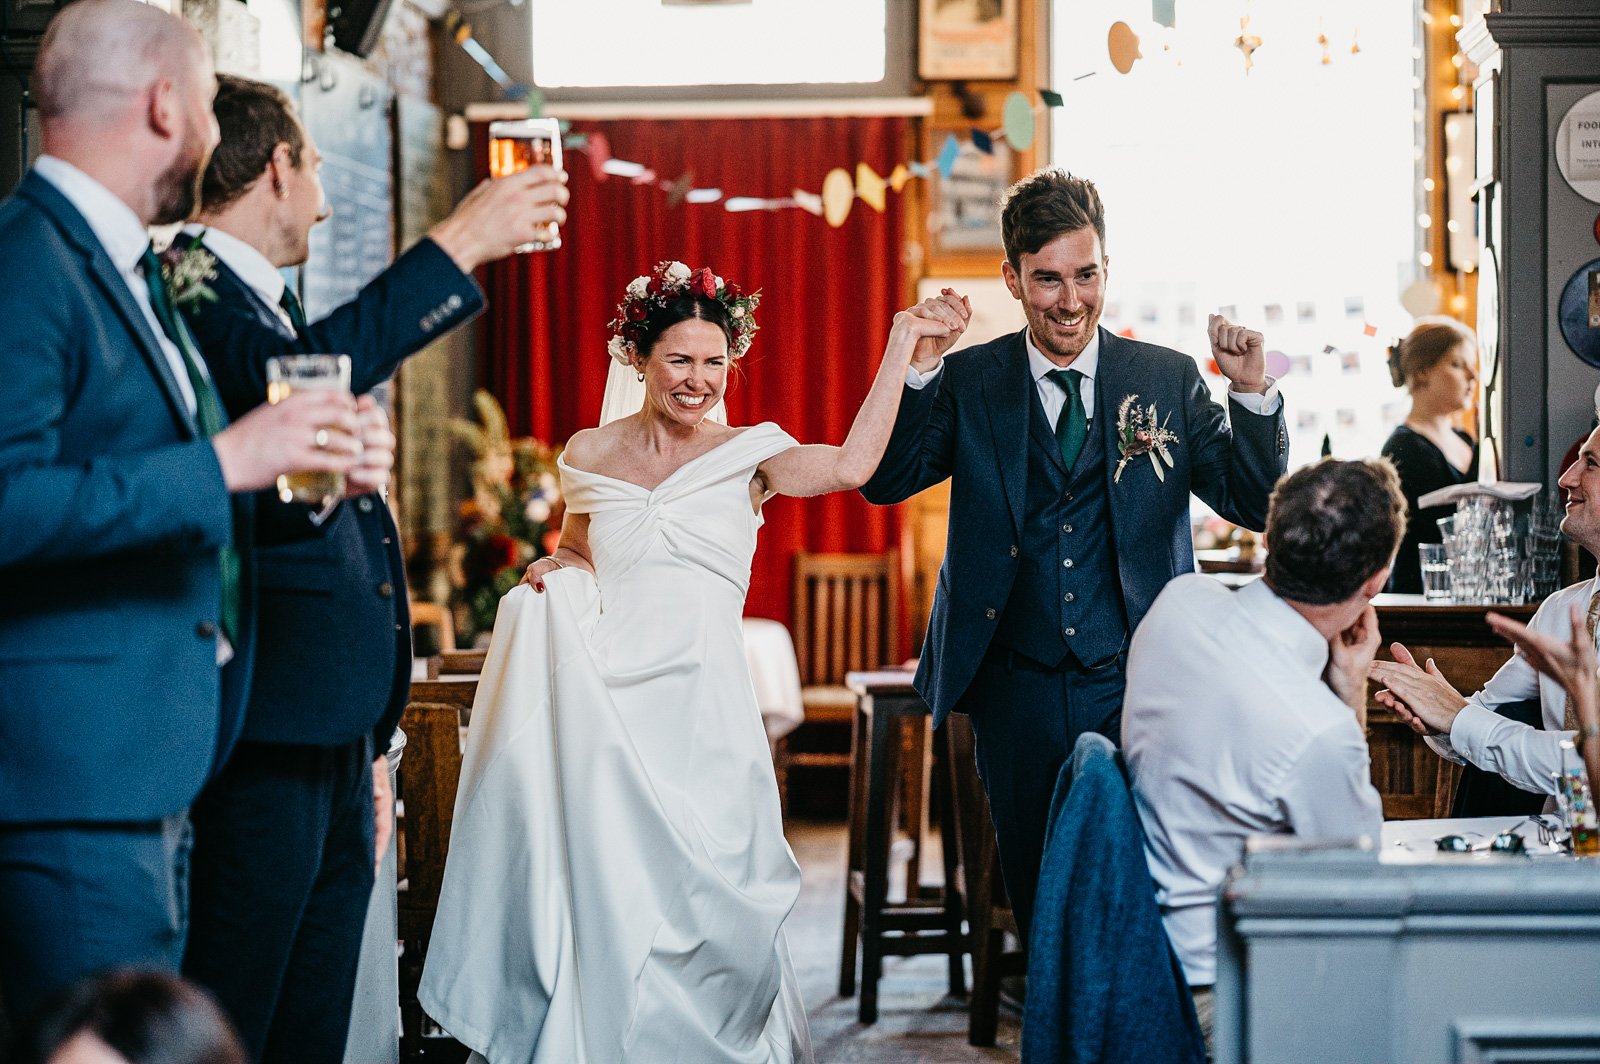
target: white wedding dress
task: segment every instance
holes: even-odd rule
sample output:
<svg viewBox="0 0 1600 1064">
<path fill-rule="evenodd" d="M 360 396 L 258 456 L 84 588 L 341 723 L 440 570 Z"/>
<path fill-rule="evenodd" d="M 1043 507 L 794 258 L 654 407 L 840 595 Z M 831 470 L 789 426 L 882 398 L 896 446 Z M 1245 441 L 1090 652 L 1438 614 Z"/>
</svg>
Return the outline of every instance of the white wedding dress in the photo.
<svg viewBox="0 0 1600 1064">
<path fill-rule="evenodd" d="M 457 798 L 449 856 L 420 993 L 425 1010 L 454 1037 L 494 1064 L 797 1064 L 811 1061 L 809 1039 L 782 928 L 799 892 L 800 872 L 785 840 L 768 746 L 743 651 L 741 617 L 760 518 L 751 508 L 748 484 L 758 463 L 796 443 L 768 422 L 754 426 L 679 468 L 655 489 L 560 464 L 568 510 L 590 513 L 589 541 L 597 577 L 569 568 L 548 574 L 544 595 L 519 585 L 502 601 L 473 709 Z"/>
</svg>

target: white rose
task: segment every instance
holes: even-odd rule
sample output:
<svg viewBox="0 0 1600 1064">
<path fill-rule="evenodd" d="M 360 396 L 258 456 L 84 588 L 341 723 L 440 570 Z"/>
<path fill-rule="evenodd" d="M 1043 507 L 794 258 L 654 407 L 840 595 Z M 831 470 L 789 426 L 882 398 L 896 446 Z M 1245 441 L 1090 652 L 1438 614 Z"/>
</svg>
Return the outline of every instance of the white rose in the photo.
<svg viewBox="0 0 1600 1064">
<path fill-rule="evenodd" d="M 630 357 L 629 344 L 620 336 L 613 336 L 608 343 L 608 354 L 620 364 L 624 366 L 630 365 Z"/>
<path fill-rule="evenodd" d="M 632 298 L 637 299 L 645 297 L 648 293 L 648 287 L 649 278 L 645 276 L 638 276 L 627 287 L 627 295 Z"/>
<path fill-rule="evenodd" d="M 742 306 L 734 306 L 730 311 L 731 316 L 735 319 L 740 319 L 744 317 L 745 311 Z"/>
<path fill-rule="evenodd" d="M 715 288 L 720 293 L 725 287 L 724 278 L 714 275 L 713 279 Z"/>
<path fill-rule="evenodd" d="M 665 278 L 670 281 L 681 284 L 689 279 L 691 271 L 685 264 L 679 261 L 670 262 L 665 271 Z"/>
</svg>

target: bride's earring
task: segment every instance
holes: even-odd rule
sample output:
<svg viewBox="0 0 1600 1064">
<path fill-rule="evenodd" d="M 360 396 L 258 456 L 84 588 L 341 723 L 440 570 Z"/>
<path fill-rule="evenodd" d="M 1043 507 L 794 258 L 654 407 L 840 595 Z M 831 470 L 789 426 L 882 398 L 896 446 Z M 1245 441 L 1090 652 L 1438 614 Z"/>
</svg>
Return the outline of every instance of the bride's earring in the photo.
<svg viewBox="0 0 1600 1064">
<path fill-rule="evenodd" d="M 643 372 L 639 372 L 636 374 L 638 382 L 643 382 L 645 379 L 645 375 Z"/>
</svg>

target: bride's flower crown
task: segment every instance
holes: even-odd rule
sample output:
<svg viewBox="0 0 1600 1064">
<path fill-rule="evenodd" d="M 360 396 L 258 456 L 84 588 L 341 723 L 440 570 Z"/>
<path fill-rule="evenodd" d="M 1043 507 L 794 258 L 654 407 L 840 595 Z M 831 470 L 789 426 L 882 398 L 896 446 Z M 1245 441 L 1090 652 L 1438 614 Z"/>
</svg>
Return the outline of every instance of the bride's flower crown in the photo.
<svg viewBox="0 0 1600 1064">
<path fill-rule="evenodd" d="M 706 267 L 693 271 L 680 261 L 660 262 L 649 275 L 637 277 L 630 284 L 613 320 L 607 323 L 613 334 L 608 344 L 608 354 L 626 367 L 648 330 L 646 322 L 651 312 L 687 295 L 714 299 L 724 305 L 732 322 L 733 339 L 729 356 L 737 359 L 747 352 L 758 329 L 753 315 L 760 301 L 760 292 L 746 293 L 735 284 L 726 282 Z"/>
</svg>

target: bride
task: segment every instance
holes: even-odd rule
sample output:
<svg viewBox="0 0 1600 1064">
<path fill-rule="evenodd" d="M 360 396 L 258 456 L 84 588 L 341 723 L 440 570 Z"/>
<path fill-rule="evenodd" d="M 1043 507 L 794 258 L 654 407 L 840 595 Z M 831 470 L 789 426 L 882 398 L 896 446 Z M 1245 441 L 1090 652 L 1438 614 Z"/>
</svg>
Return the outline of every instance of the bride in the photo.
<svg viewBox="0 0 1600 1064">
<path fill-rule="evenodd" d="M 874 471 L 890 436 L 908 366 L 919 343 L 946 350 L 966 328 L 971 308 L 951 290 L 896 315 L 878 373 L 843 446 L 800 445 L 772 422 L 736 429 L 715 421 L 731 366 L 751 346 L 758 298 L 712 274 L 673 261 L 630 283 L 612 326 L 613 377 L 642 384 L 642 405 L 629 415 L 573 436 L 559 462 L 567 511 L 557 552 L 529 567 L 524 582 L 503 599 L 478 690 L 462 767 L 447 867 L 419 996 L 428 1014 L 490 1064 L 788 1064 L 811 1061 L 810 1043 L 782 927 L 798 896 L 801 875 L 784 838 L 775 779 L 743 652 L 741 617 L 763 502 L 776 494 L 806 496 L 856 488 Z"/>
</svg>

